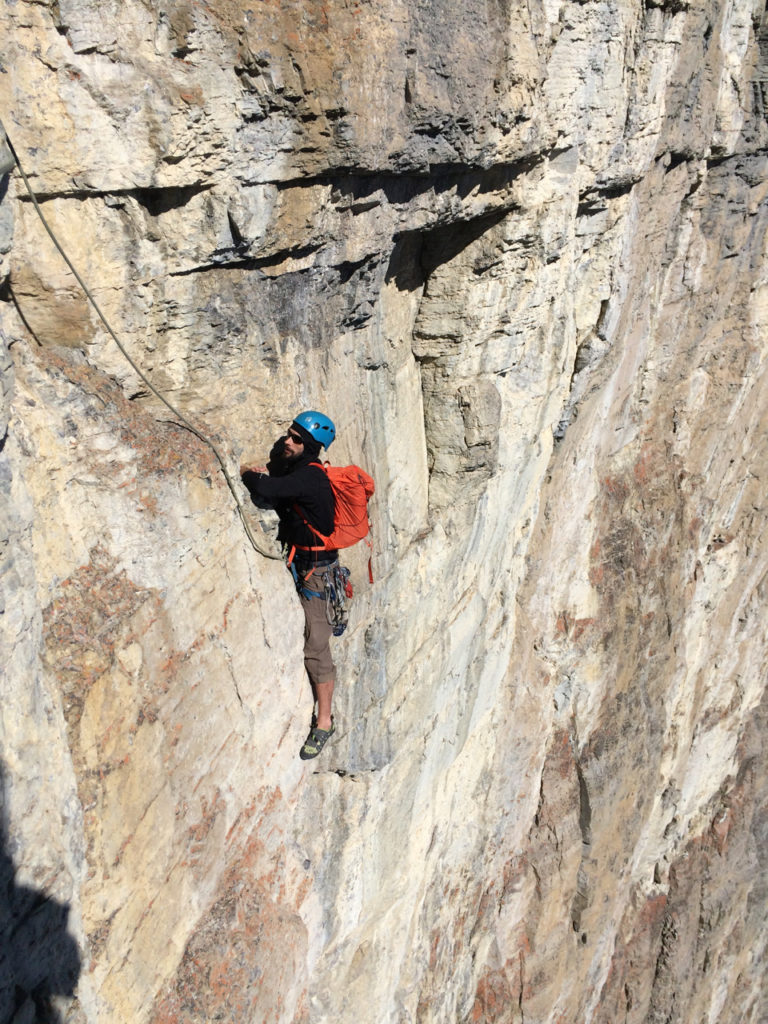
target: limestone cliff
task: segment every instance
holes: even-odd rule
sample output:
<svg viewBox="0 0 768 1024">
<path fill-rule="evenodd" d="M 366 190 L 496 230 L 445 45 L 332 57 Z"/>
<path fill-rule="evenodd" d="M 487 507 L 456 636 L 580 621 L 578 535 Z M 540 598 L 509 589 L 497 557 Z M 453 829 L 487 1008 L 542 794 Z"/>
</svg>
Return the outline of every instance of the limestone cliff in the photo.
<svg viewBox="0 0 768 1024">
<path fill-rule="evenodd" d="M 358 461 L 375 476 L 373 587 L 367 584 L 364 550 L 349 552 L 357 590 L 349 633 L 338 642 L 337 737 L 316 763 L 297 759 L 312 708 L 301 662 L 301 615 L 285 568 L 251 549 L 213 453 L 162 406 L 124 360 L 44 231 L 16 170 L 0 177 L 2 794 L 0 1022 L 399 1024 L 763 1024 L 768 1017 L 765 987 L 768 801 L 766 763 L 768 383 L 767 25 L 762 7 L 744 0 L 486 0 L 166 0 L 3 0 L 0 117 L 52 227 L 138 366 L 224 453 L 234 474 L 241 458 L 260 458 L 297 409 L 319 406 L 337 421 L 334 462 Z M 273 514 L 252 508 L 253 530 L 273 531 Z"/>
</svg>

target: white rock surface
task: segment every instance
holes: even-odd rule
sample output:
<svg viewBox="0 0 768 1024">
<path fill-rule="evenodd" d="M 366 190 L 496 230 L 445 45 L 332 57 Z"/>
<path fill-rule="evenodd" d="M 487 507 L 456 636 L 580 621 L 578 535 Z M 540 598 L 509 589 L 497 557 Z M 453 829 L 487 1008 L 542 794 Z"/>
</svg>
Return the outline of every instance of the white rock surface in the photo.
<svg viewBox="0 0 768 1024">
<path fill-rule="evenodd" d="M 337 738 L 316 763 L 297 759 L 312 708 L 301 660 L 301 614 L 284 568 L 251 549 L 214 455 L 152 396 L 122 356 L 45 233 L 17 172 L 0 177 L 2 797 L 2 880 L 9 894 L 0 960 L 0 1023 L 48 1018 L 87 1024 L 297 1023 L 760 1024 L 767 1014 L 761 964 L 766 948 L 766 459 L 768 286 L 764 12 L 746 1 L 526 5 L 363 0 L 166 3 L 7 0 L 0 67 L 0 116 L 55 232 L 140 368 L 221 450 L 233 474 L 242 458 L 259 459 L 299 408 L 326 408 L 338 425 L 333 461 L 362 463 L 375 477 L 373 586 L 367 585 L 365 548 L 348 553 L 357 588 L 351 629 L 338 643 Z M 253 530 L 273 530 L 271 513 L 250 509 Z"/>
</svg>

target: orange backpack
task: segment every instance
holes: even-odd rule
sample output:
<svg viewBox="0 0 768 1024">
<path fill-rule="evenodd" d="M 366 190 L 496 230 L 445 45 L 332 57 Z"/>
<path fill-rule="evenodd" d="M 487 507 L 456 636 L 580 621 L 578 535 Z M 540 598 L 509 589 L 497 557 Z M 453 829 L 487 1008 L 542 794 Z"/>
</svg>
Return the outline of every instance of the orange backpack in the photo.
<svg viewBox="0 0 768 1024">
<path fill-rule="evenodd" d="M 303 521 L 322 543 L 311 547 L 295 545 L 291 550 L 287 564 L 292 561 L 295 550 L 315 551 L 332 550 L 348 547 L 367 537 L 370 530 L 370 521 L 368 515 L 368 501 L 374 495 L 375 487 L 372 477 L 356 465 L 337 467 L 317 462 L 310 464 L 319 466 L 325 471 L 332 489 L 335 501 L 334 529 L 327 537 L 318 531 L 302 516 Z M 373 583 L 370 556 L 369 558 L 369 579 Z M 372 546 L 369 539 L 368 546 Z"/>
</svg>

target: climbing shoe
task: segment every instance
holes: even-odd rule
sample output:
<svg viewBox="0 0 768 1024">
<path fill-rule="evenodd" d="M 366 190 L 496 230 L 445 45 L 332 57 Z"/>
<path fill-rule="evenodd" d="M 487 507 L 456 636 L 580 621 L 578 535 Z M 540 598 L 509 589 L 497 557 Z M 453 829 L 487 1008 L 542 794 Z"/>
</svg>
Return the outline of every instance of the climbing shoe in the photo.
<svg viewBox="0 0 768 1024">
<path fill-rule="evenodd" d="M 317 757 L 321 752 L 329 739 L 335 731 L 335 727 L 332 721 L 330 730 L 323 730 L 316 727 L 313 723 L 308 736 L 303 745 L 300 751 L 300 759 L 307 760 Z"/>
</svg>

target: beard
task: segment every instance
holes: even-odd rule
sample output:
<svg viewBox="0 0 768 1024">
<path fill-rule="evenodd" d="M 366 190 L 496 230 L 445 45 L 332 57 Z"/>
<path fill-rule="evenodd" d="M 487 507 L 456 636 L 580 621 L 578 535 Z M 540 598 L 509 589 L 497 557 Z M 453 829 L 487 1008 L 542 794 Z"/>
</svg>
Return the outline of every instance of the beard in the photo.
<svg viewBox="0 0 768 1024">
<path fill-rule="evenodd" d="M 270 476 L 280 476 L 290 472 L 297 462 L 307 457 L 317 460 L 320 456 L 321 446 L 319 442 L 306 441 L 304 447 L 293 454 L 289 454 L 286 447 L 287 434 L 277 439 L 271 449 L 267 466 Z"/>
<path fill-rule="evenodd" d="M 270 475 L 275 476 L 281 476 L 288 472 L 299 456 L 297 455 L 289 457 L 285 447 L 286 436 L 277 439 L 274 443 L 270 451 L 267 466 Z"/>
<path fill-rule="evenodd" d="M 304 450 L 303 448 L 297 451 L 289 451 L 284 440 L 283 439 L 281 457 L 283 461 L 290 463 L 294 463 L 304 455 Z"/>
</svg>

